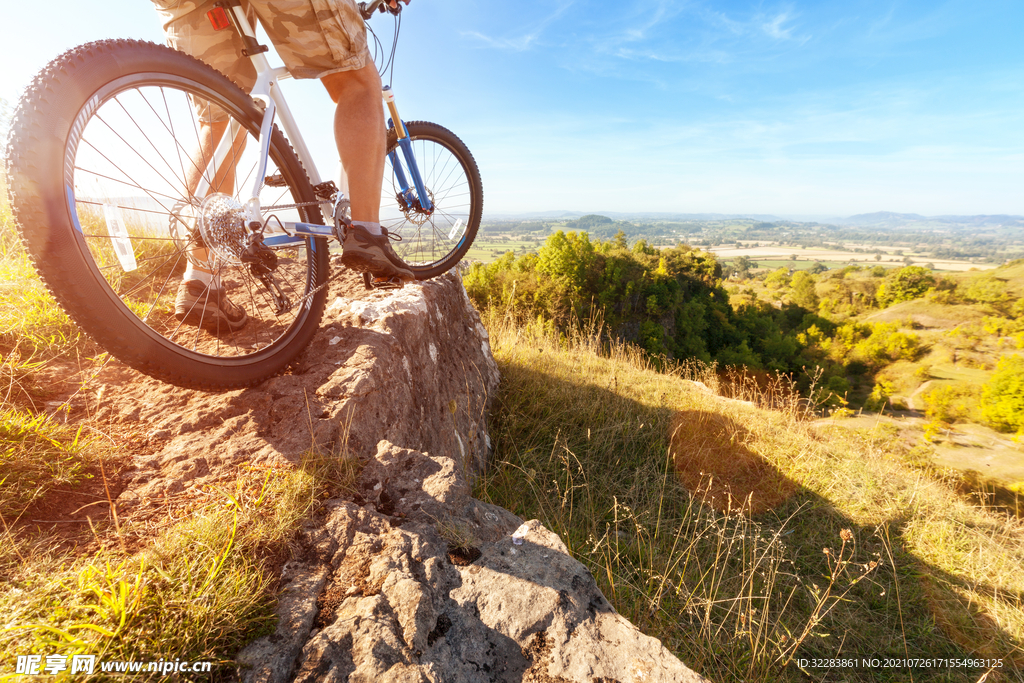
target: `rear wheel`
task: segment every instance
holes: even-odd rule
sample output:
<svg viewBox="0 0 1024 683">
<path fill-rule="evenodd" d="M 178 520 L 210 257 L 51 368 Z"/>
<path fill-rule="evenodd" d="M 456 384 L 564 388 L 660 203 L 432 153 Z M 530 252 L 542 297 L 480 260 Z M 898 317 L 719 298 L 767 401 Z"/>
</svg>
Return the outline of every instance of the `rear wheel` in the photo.
<svg viewBox="0 0 1024 683">
<path fill-rule="evenodd" d="M 482 215 L 483 194 L 479 171 L 472 155 L 462 141 L 447 128 L 428 122 L 415 121 L 406 123 L 413 153 L 429 198 L 433 206 L 426 210 L 414 196 L 403 193 L 400 176 L 404 175 L 410 186 L 413 180 L 394 128 L 389 129 L 381 211 L 381 224 L 398 238 L 392 245 L 398 255 L 403 259 L 419 280 L 429 279 L 448 271 L 467 254 L 475 238 Z"/>
<path fill-rule="evenodd" d="M 259 167 L 258 140 L 262 114 L 251 98 L 218 72 L 191 57 L 162 46 L 134 41 L 103 41 L 76 48 L 53 61 L 28 88 L 14 116 L 8 159 L 9 189 L 21 236 L 43 280 L 74 321 L 118 359 L 157 378 L 187 387 L 210 389 L 247 386 L 283 370 L 306 345 L 318 327 L 325 303 L 328 262 L 327 241 L 315 238 L 263 253 L 270 279 L 239 259 L 247 233 L 235 208 L 249 196 Z M 317 200 L 301 166 L 281 132 L 274 130 L 266 175 L 280 179 L 260 192 L 261 207 L 282 221 L 322 222 Z M 213 163 L 213 140 L 219 127 L 230 144 L 226 161 Z M 213 272 L 210 284 L 201 275 L 188 287 L 181 282 L 190 259 L 196 268 Z M 276 210 L 273 205 L 308 202 L 308 206 Z"/>
</svg>

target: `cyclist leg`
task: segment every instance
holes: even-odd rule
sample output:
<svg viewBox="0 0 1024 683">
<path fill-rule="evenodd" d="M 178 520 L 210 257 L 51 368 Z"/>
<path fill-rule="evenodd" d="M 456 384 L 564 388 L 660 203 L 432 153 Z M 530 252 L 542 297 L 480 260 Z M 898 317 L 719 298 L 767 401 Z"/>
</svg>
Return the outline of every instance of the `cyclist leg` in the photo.
<svg viewBox="0 0 1024 683">
<path fill-rule="evenodd" d="M 383 276 L 411 280 L 415 278 L 392 249 L 388 237 L 380 230 L 379 215 L 386 142 L 380 78 L 367 47 L 365 26 L 354 0 L 336 0 L 329 2 L 302 0 L 250 0 L 250 5 L 259 16 L 272 42 L 291 73 L 297 78 L 320 78 L 335 104 L 334 131 L 340 158 L 348 179 L 353 225 L 344 242 L 343 262 L 349 267 Z"/>
<path fill-rule="evenodd" d="M 332 73 L 321 79 L 335 104 L 334 133 L 342 164 L 348 177 L 352 216 L 353 220 L 379 223 L 381 184 L 379 179 L 383 177 L 386 140 L 384 116 L 381 101 L 381 80 L 374 65 L 370 64 L 359 69 Z"/>
</svg>

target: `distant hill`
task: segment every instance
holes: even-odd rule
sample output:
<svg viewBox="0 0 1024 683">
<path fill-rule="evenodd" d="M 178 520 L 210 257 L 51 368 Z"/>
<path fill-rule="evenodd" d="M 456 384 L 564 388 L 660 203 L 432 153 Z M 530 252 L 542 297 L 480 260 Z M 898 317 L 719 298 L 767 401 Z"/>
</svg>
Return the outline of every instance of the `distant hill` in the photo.
<svg viewBox="0 0 1024 683">
<path fill-rule="evenodd" d="M 868 227 L 897 227 L 901 226 L 920 227 L 922 223 L 955 226 L 984 227 L 1024 227 L 1024 217 L 1013 215 L 956 215 L 926 216 L 915 214 L 888 212 L 883 211 L 856 215 L 843 219 L 837 219 L 836 223 L 840 225 L 850 225 Z"/>
<path fill-rule="evenodd" d="M 516 213 L 487 213 L 484 217 L 485 221 L 538 220 L 573 220 L 596 214 L 616 220 L 647 221 L 704 221 L 737 220 L 775 221 L 784 220 L 778 216 L 766 214 L 736 214 L 702 213 L 648 212 L 579 211 L 557 210 L 547 211 Z"/>
<path fill-rule="evenodd" d="M 842 226 L 853 226 L 871 228 L 896 228 L 904 226 L 918 228 L 929 226 L 1013 228 L 1024 228 L 1024 216 L 998 214 L 925 216 L 920 214 L 883 211 L 853 215 L 848 217 L 817 215 L 784 215 L 745 213 L 698 213 L 589 211 L 552 210 L 518 213 L 486 213 L 485 221 L 514 221 L 541 220 L 574 221 L 589 215 L 601 215 L 617 221 L 653 222 L 658 221 L 705 221 L 750 220 L 764 222 L 809 222 Z"/>
<path fill-rule="evenodd" d="M 883 211 L 863 214 L 859 214 L 843 219 L 847 224 L 860 225 L 870 225 L 884 223 L 914 221 L 920 221 L 927 220 L 927 217 L 917 214 L 908 214 L 889 212 Z"/>
</svg>

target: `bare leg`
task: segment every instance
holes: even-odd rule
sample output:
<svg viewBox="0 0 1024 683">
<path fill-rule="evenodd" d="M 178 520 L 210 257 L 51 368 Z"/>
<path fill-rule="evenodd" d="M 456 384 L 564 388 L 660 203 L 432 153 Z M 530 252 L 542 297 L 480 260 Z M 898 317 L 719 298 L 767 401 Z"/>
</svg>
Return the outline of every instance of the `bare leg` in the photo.
<svg viewBox="0 0 1024 683">
<path fill-rule="evenodd" d="M 381 80 L 374 64 L 370 64 L 361 69 L 334 73 L 321 79 L 333 101 L 337 104 L 334 121 L 334 132 L 342 164 L 348 177 L 352 220 L 379 223 L 381 185 L 384 169 L 386 135 L 381 98 Z"/>
</svg>

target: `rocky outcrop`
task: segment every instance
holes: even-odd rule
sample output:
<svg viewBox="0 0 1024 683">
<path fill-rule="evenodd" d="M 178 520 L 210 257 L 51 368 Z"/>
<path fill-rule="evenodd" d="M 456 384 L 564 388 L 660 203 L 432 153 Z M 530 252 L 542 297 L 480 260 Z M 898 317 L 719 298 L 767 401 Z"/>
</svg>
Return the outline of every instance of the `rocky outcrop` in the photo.
<svg viewBox="0 0 1024 683">
<path fill-rule="evenodd" d="M 588 570 L 571 556 L 559 538 L 536 521 L 524 522 L 505 510 L 471 498 L 461 467 L 449 456 L 433 456 L 383 441 L 358 480 L 362 503 L 332 500 L 324 525 L 305 532 L 323 565 L 310 564 L 296 573 L 284 594 L 308 594 L 306 611 L 296 616 L 290 597 L 282 601 L 282 622 L 275 634 L 250 646 L 239 656 L 244 681 L 267 683 L 279 681 L 422 682 L 530 681 L 540 683 L 566 682 L 703 681 L 654 640 L 642 634 L 608 604 Z M 294 634 L 306 628 L 313 613 L 307 606 L 328 574 L 316 624 L 300 649 Z M 294 670 L 286 665 L 294 656 Z"/>
<path fill-rule="evenodd" d="M 525 522 L 505 510 L 470 497 L 470 484 L 486 465 L 489 448 L 486 426 L 488 403 L 498 384 L 498 373 L 485 332 L 457 277 L 450 275 L 392 293 L 365 293 L 356 277 L 335 282 L 322 328 L 293 371 L 249 389 L 210 395 L 171 387 L 110 367 L 100 379 L 108 384 L 123 379 L 116 393 L 100 400 L 100 410 L 115 421 L 138 421 L 148 428 L 153 454 L 139 458 L 117 502 L 120 510 L 166 509 L 207 483 L 234 477 L 237 465 L 295 462 L 307 451 L 355 453 L 363 463 L 356 496 L 328 501 L 301 533 L 306 555 L 283 566 L 276 633 L 252 643 L 237 657 L 242 681 L 458 682 L 495 681 L 575 682 L 690 681 L 703 680 L 613 610 L 584 566 L 572 558 L 559 538 L 536 521 Z"/>
<path fill-rule="evenodd" d="M 117 502 L 121 511 L 180 495 L 205 483 L 232 478 L 238 464 L 272 465 L 298 461 L 304 453 L 314 449 L 324 454 L 345 450 L 365 460 L 371 458 L 380 439 L 434 453 L 449 453 L 472 473 L 484 467 L 489 447 L 485 424 L 489 399 L 498 384 L 498 370 L 488 347 L 487 335 L 456 276 L 448 276 L 391 293 L 365 292 L 358 277 L 346 277 L 332 283 L 331 298 L 320 330 L 291 372 L 251 388 L 215 394 L 180 389 L 140 375 L 122 366 L 105 368 L 98 380 L 107 387 L 100 400 L 100 418 L 145 424 L 154 453 L 136 460 L 127 487 Z"/>
</svg>

